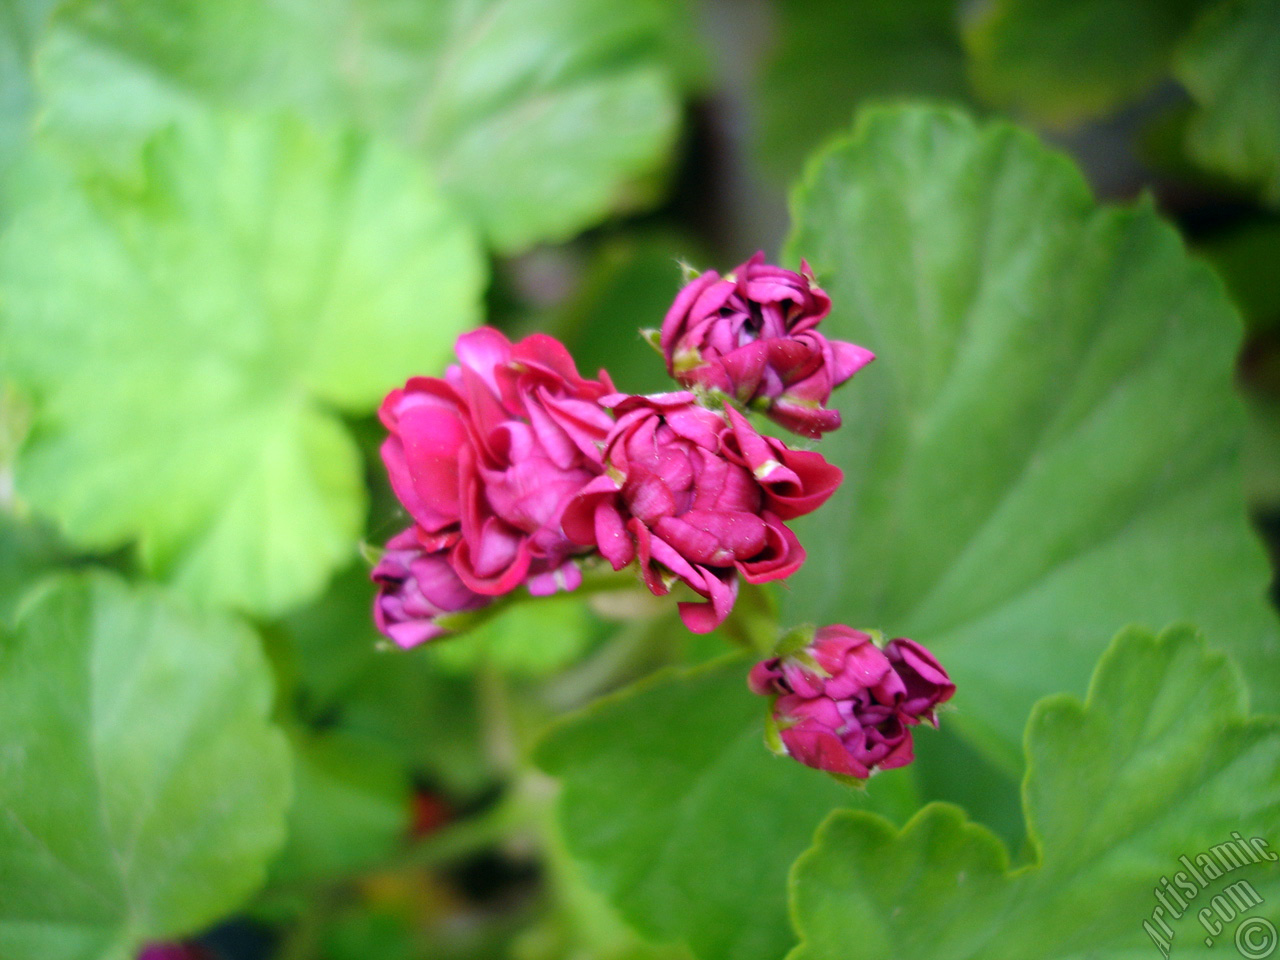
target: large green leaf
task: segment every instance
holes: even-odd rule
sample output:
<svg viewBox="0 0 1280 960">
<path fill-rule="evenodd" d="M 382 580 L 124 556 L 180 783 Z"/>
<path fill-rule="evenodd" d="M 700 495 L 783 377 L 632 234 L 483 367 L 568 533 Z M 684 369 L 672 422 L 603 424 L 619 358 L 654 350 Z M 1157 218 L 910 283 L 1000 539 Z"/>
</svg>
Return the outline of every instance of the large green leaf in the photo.
<svg viewBox="0 0 1280 960">
<path fill-rule="evenodd" d="M 140 941 L 188 934 L 235 908 L 263 879 L 267 862 L 283 840 L 290 776 L 286 743 L 267 718 L 271 703 L 271 677 L 253 634 L 230 618 L 194 615 L 168 601 L 154 588 L 134 592 L 112 578 L 86 577 L 60 579 L 27 608 L 16 629 L 0 638 L 0 849 L 0 956 L 49 960 L 130 957 Z"/>
<path fill-rule="evenodd" d="M 978 91 L 999 106 L 1013 108 L 1051 124 L 1066 125 L 1110 113 L 1147 90 L 1168 73 L 1173 51 L 1207 0 L 994 0 L 981 6 L 965 28 L 965 43 L 970 56 L 971 75 Z"/>
<path fill-rule="evenodd" d="M 810 840 L 818 823 L 834 807 L 867 804 L 868 798 L 792 761 L 772 756 L 763 745 L 765 702 L 745 689 L 746 663 L 735 656 L 683 674 L 667 672 L 595 705 L 552 732 L 539 749 L 538 760 L 548 772 L 565 778 L 560 813 L 567 847 L 583 863 L 585 879 L 599 888 L 641 933 L 655 940 L 682 940 L 706 960 L 775 960 L 793 941 L 786 915 L 785 884 L 788 867 Z M 912 810 L 909 779 L 897 772 L 873 780 L 872 798 L 898 814 Z"/>
<path fill-rule="evenodd" d="M 896 0 L 782 0 L 777 4 L 779 21 L 777 42 L 760 80 L 760 151 L 763 160 L 778 173 L 792 179 L 799 171 L 804 158 L 828 136 L 848 127 L 856 109 L 867 100 L 911 96 L 961 99 L 966 93 L 964 57 L 961 42 L 957 0 L 918 0 L 909 4 Z"/>
<path fill-rule="evenodd" d="M 1208 267 L 1188 257 L 1178 237 L 1145 202 L 1128 209 L 1098 208 L 1071 163 L 1007 124 L 979 127 L 957 111 L 911 108 L 867 112 L 849 137 L 822 155 L 795 196 L 790 256 L 807 258 L 836 304 L 826 332 L 873 348 L 880 358 L 837 395 L 846 426 L 823 442 L 823 452 L 847 471 L 843 488 L 820 512 L 795 524 L 810 557 L 785 596 L 783 620 L 876 626 L 930 645 L 958 682 L 955 723 L 1016 769 L 1020 733 L 1033 700 L 1052 691 L 1082 689 L 1106 636 L 1123 624 L 1190 620 L 1228 638 L 1267 707 L 1280 701 L 1280 665 L 1273 614 L 1263 601 L 1269 570 L 1245 516 L 1239 458 L 1244 416 L 1230 382 L 1241 322 Z"/>
<path fill-rule="evenodd" d="M 1176 73 L 1201 106 L 1187 132 L 1192 155 L 1205 164 L 1244 181 L 1259 184 L 1270 203 L 1280 206 L 1280 0 L 1227 0 L 1204 16 L 1179 55 Z"/>
<path fill-rule="evenodd" d="M 1158 638 L 1137 628 L 1121 634 L 1100 662 L 1085 704 L 1066 694 L 1038 703 L 1027 729 L 1028 768 L 1023 801 L 1035 853 L 1033 864 L 1011 873 L 1001 842 L 948 804 L 929 805 L 900 832 L 869 812 L 838 812 L 822 827 L 815 847 L 798 861 L 793 878 L 794 914 L 803 942 L 789 960 L 870 960 L 1114 958 L 1154 954 L 1160 947 L 1143 928 L 1144 919 L 1170 945 L 1160 922 L 1171 924 L 1174 956 L 1200 948 L 1207 932 L 1188 917 L 1177 925 L 1156 894 L 1193 917 L 1228 885 L 1244 880 L 1270 905 L 1280 893 L 1280 868 L 1255 847 L 1246 860 L 1234 836 L 1273 843 L 1280 828 L 1280 725 L 1275 718 L 1246 718 L 1245 691 L 1228 660 L 1208 651 L 1201 637 L 1191 628 L 1172 628 Z M 1231 949 L 1229 926 L 1218 951 Z M 1228 874 L 1212 876 L 1205 862 Z"/>
<path fill-rule="evenodd" d="M 55 0 L 6 0 L 0 11 L 0 170 L 9 165 L 27 144 L 34 110 L 35 98 L 31 75 L 34 52 L 43 33 Z"/>
<path fill-rule="evenodd" d="M 410 160 L 374 141 L 267 119 L 201 124 L 167 132 L 150 143 L 140 186 L 55 175 L 47 158 L 0 242 L 0 332 L 10 352 L 0 363 L 33 392 L 38 405 L 34 434 L 18 466 L 18 489 L 35 508 L 56 517 L 70 539 L 83 548 L 111 549 L 137 538 L 146 568 L 203 599 L 271 613 L 315 593 L 335 566 L 353 555 L 365 507 L 358 452 L 329 407 L 360 411 L 372 408 L 385 390 L 413 371 L 433 371 L 445 361 L 454 335 L 477 319 L 483 267 L 476 244 Z"/>
<path fill-rule="evenodd" d="M 400 0 L 230 0 L 194 5 L 183 0 L 80 0 L 61 14 L 40 60 L 48 128 L 94 152 L 106 147 L 124 158 L 138 136 L 206 102 L 246 106 L 283 105 L 314 115 L 345 117 L 394 137 L 429 157 L 447 189 L 481 223 L 493 242 L 505 250 L 568 236 L 618 207 L 633 204 L 641 179 L 654 173 L 672 145 L 679 115 L 673 61 L 689 61 L 681 5 L 673 0 L 432 0 L 417 3 Z"/>
</svg>

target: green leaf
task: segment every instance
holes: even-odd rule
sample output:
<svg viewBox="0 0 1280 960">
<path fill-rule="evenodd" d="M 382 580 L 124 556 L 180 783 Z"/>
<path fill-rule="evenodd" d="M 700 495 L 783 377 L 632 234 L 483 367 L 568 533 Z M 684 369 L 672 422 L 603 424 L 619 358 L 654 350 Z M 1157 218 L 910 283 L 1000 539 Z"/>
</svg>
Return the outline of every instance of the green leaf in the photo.
<svg viewBox="0 0 1280 960">
<path fill-rule="evenodd" d="M 263 879 L 267 862 L 282 842 L 290 776 L 286 740 L 267 720 L 271 704 L 271 679 L 254 635 L 231 618 L 195 615 L 169 601 L 155 588 L 134 591 L 107 577 L 69 577 L 59 580 L 28 607 L 15 629 L 0 638 L 0 726 L 5 732 L 0 758 L 0 954 L 7 957 L 78 958 L 130 956 L 140 941 L 188 935 L 238 906 Z"/>
<path fill-rule="evenodd" d="M 409 834 L 410 780 L 395 756 L 376 742 L 335 731 L 300 737 L 295 743 L 295 797 L 289 820 L 287 842 L 271 869 L 271 887 L 314 883 L 333 880 L 374 865 L 394 852 Z"/>
<path fill-rule="evenodd" d="M 408 159 L 372 140 L 264 119 L 211 122 L 164 133 L 150 143 L 140 186 L 55 175 L 48 159 L 0 241 L 1 335 L 11 352 L 2 363 L 38 400 L 34 435 L 18 465 L 18 489 L 35 508 L 56 518 L 71 541 L 87 549 L 112 549 L 138 539 L 145 568 L 204 601 L 228 603 L 257 612 L 277 612 L 317 592 L 334 568 L 353 555 L 365 508 L 359 454 L 330 407 L 363 412 L 408 373 L 434 370 L 445 361 L 454 335 L 477 319 L 483 267 L 474 241 Z"/>
<path fill-rule="evenodd" d="M 911 4 L 892 0 L 781 0 L 778 6 L 778 40 L 758 84 L 761 116 L 759 151 L 764 162 L 777 173 L 791 179 L 799 172 L 804 158 L 828 136 L 848 127 L 856 109 L 868 100 L 911 96 L 961 99 L 967 91 L 957 0 L 917 0 Z"/>
<path fill-rule="evenodd" d="M 1028 725 L 1024 803 L 1034 855 L 1032 864 L 1010 873 L 1004 847 L 982 827 L 966 822 L 960 809 L 942 803 L 926 807 L 901 831 L 866 811 L 834 814 L 819 833 L 816 845 L 797 862 L 793 876 L 793 908 L 802 943 L 788 960 L 881 960 L 891 957 L 1001 960 L 1137 957 L 1158 949 L 1142 927 L 1144 919 L 1163 936 L 1155 917 L 1171 924 L 1175 956 L 1202 944 L 1205 930 L 1188 918 L 1175 925 L 1154 894 L 1158 890 L 1173 904 L 1162 878 L 1188 899 L 1192 917 L 1228 884 L 1245 880 L 1268 902 L 1280 894 L 1280 869 L 1270 861 L 1255 857 L 1216 882 L 1202 867 L 1203 885 L 1178 860 L 1204 855 L 1224 867 L 1215 848 L 1238 835 L 1273 840 L 1280 827 L 1280 725 L 1275 718 L 1245 718 L 1245 692 L 1229 661 L 1208 649 L 1192 628 L 1173 628 L 1158 637 L 1134 628 L 1119 635 L 1098 665 L 1085 704 L 1063 694 L 1039 702 Z"/>
<path fill-rule="evenodd" d="M 335 0 L 326 4 L 229 0 L 194 7 L 182 0 L 149 0 L 125 5 L 111 0 L 89 0 L 66 7 L 41 55 L 41 82 L 49 130 L 93 153 L 106 147 L 120 162 L 139 136 L 206 103 L 245 107 L 284 106 L 315 116 L 344 118 L 389 135 L 429 158 L 448 192 L 478 221 L 494 244 L 507 251 L 569 236 L 613 211 L 632 206 L 653 191 L 642 182 L 656 172 L 673 145 L 679 115 L 674 62 L 689 63 L 685 9 L 673 0 L 640 0 L 620 5 L 609 0 L 465 0 L 412 4 L 386 0 Z"/>
<path fill-rule="evenodd" d="M 658 941 L 682 940 L 706 960 L 774 960 L 793 942 L 786 916 L 785 880 L 790 864 L 809 841 L 817 824 L 833 807 L 867 803 L 867 797 L 793 761 L 773 756 L 763 746 L 763 722 L 768 703 L 746 689 L 747 664 L 735 656 L 683 674 L 666 672 L 596 704 L 551 732 L 536 754 L 540 766 L 564 779 L 560 816 L 567 847 L 583 864 L 583 873 L 643 935 Z M 910 781 L 897 772 L 873 780 L 870 795 L 897 811 L 911 810 Z"/>
<path fill-rule="evenodd" d="M 1013 109 L 1053 125 L 1068 126 L 1096 117 L 1108 115 L 1150 89 L 1168 73 L 1174 49 L 1209 0 L 1076 0 L 1066 3 L 1055 0 L 994 0 L 981 6 L 966 26 L 964 41 L 970 58 L 970 73 L 976 89 L 994 105 Z"/>
<path fill-rule="evenodd" d="M 63 558 L 61 549 L 55 537 L 43 526 L 21 522 L 10 514 L 0 512 L 0 623 L 11 624 L 25 595 L 41 577 L 51 572 Z"/>
<path fill-rule="evenodd" d="M 1015 770 L 1018 738 L 1033 700 L 1057 690 L 1082 689 L 1105 636 L 1121 624 L 1192 620 L 1227 638 L 1267 708 L 1279 702 L 1280 662 L 1273 612 L 1264 603 L 1268 566 L 1246 519 L 1239 462 L 1244 414 L 1231 386 L 1241 324 L 1210 268 L 1188 257 L 1176 233 L 1144 202 L 1128 209 L 1098 208 L 1071 163 L 1007 124 L 977 125 L 957 111 L 911 108 L 867 112 L 852 134 L 819 157 L 795 196 L 790 258 L 806 257 L 836 304 L 825 333 L 869 346 L 880 358 L 837 395 L 846 425 L 823 443 L 823 453 L 847 472 L 842 489 L 820 512 L 795 524 L 810 557 L 785 594 L 783 622 L 843 622 L 916 638 L 934 650 L 958 683 L 954 724 Z"/>
<path fill-rule="evenodd" d="M 1190 152 L 1203 164 L 1246 182 L 1258 184 L 1270 204 L 1280 206 L 1280 0 L 1226 0 L 1203 17 L 1182 49 L 1176 63 L 1176 73 L 1201 107 L 1187 132 Z"/>
<path fill-rule="evenodd" d="M 9 0 L 0 21 L 0 168 L 9 165 L 28 143 L 35 105 L 35 93 L 32 82 L 32 59 L 56 0 Z"/>
</svg>

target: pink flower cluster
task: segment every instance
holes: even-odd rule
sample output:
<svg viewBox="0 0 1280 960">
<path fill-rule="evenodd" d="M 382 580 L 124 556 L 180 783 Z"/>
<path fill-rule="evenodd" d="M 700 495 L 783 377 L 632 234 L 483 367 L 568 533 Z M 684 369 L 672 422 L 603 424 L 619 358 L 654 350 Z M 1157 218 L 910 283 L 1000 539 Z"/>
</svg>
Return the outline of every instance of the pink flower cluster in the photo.
<svg viewBox="0 0 1280 960">
<path fill-rule="evenodd" d="M 394 491 L 414 522 L 391 540 L 372 577 L 380 587 L 374 610 L 378 628 L 404 648 L 445 634 L 440 617 L 478 609 L 521 586 L 538 596 L 580 585 L 583 563 L 598 555 L 616 570 L 637 563 L 643 581 L 656 596 L 683 582 L 699 599 L 680 603 L 681 618 L 692 631 L 709 632 L 729 616 L 741 579 L 754 583 L 784 579 L 801 567 L 806 554 L 786 522 L 815 510 L 837 489 L 843 474 L 817 453 L 792 448 L 755 430 L 742 411 L 758 410 L 805 436 L 815 436 L 840 424 L 838 412 L 825 408 L 832 390 L 872 358 L 868 350 L 824 338 L 816 329 L 831 304 L 809 275 L 768 266 L 759 254 L 727 276 L 705 273 L 680 291 L 660 335 L 669 371 L 691 391 L 637 397 L 618 393 L 604 370 L 594 380 L 581 376 L 563 344 L 539 334 L 513 344 L 499 331 L 483 328 L 458 338 L 456 363 L 442 378 L 416 377 L 386 397 L 379 414 L 390 435 L 381 449 Z"/>
<path fill-rule="evenodd" d="M 923 646 L 908 639 L 892 639 L 881 650 L 868 633 L 839 624 L 818 629 L 811 642 L 800 650 L 756 664 L 747 682 L 754 693 L 773 697 L 772 723 L 778 739 L 777 748 L 807 766 L 856 779 L 866 779 L 875 769 L 890 769 L 910 763 L 914 757 L 911 729 L 925 719 L 936 726 L 936 707 L 950 699 L 956 689 L 945 670 Z"/>
</svg>

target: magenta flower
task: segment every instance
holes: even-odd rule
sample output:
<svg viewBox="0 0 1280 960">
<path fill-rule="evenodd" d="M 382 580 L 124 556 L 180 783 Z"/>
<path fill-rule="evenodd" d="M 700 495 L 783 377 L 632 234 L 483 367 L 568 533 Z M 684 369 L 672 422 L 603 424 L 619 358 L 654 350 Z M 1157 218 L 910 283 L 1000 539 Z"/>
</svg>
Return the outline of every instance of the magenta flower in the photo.
<svg viewBox="0 0 1280 960">
<path fill-rule="evenodd" d="M 684 625 L 695 632 L 708 633 L 726 618 L 736 598 L 739 574 L 753 584 L 787 577 L 802 565 L 806 553 L 783 521 L 811 512 L 832 494 L 842 478 L 841 471 L 816 453 L 790 450 L 779 440 L 759 436 L 742 415 L 729 408 L 728 418 L 697 404 L 693 393 L 680 392 L 647 396 L 612 395 L 603 401 L 618 416 L 604 446 L 604 471 L 572 499 L 563 513 L 563 531 L 577 544 L 594 547 L 618 570 L 637 559 L 647 587 L 656 595 L 665 595 L 674 581 L 682 581 L 708 602 L 679 604 Z"/>
<path fill-rule="evenodd" d="M 145 945 L 137 953 L 137 960 L 213 960 L 213 954 L 205 948 L 197 944 L 176 942 L 170 943 L 158 942 Z"/>
<path fill-rule="evenodd" d="M 795 652 L 761 662 L 752 669 L 748 682 L 754 693 L 774 697 L 770 716 L 782 751 L 809 767 L 864 780 L 876 769 L 890 769 L 910 763 L 914 757 L 911 727 L 926 719 L 936 726 L 936 707 L 953 696 L 955 688 L 945 670 L 924 647 L 908 639 L 893 639 L 881 651 L 869 634 L 839 624 L 818 629 L 810 643 Z"/>
<path fill-rule="evenodd" d="M 423 546 L 417 525 L 393 537 L 371 576 L 379 588 L 374 605 L 374 617 L 377 628 L 402 648 L 407 649 L 447 634 L 435 619 L 441 615 L 479 609 L 492 601 L 492 597 L 474 592 L 463 583 L 450 560 L 448 547 L 429 553 Z"/>
<path fill-rule="evenodd" d="M 533 335 L 514 345 L 496 330 L 485 328 L 460 336 L 456 349 L 460 364 L 450 367 L 444 378 L 415 378 L 386 397 L 379 414 L 390 435 L 381 449 L 394 491 L 418 525 L 418 540 L 425 554 L 443 557 L 469 591 L 488 596 L 502 595 L 525 583 L 538 595 L 576 587 L 582 578 L 575 560 L 584 550 L 564 536 L 559 522 L 566 502 L 601 471 L 601 446 L 614 422 L 598 400 L 614 390 L 603 370 L 599 380 L 582 379 L 565 347 L 549 335 Z"/>
<path fill-rule="evenodd" d="M 765 411 L 775 422 L 801 435 L 816 437 L 840 426 L 840 412 L 826 408 L 831 392 L 874 358 L 873 353 L 853 343 L 828 339 L 815 329 L 830 311 L 830 298 L 814 284 L 806 263 L 799 273 L 764 263 L 763 253 L 758 253 L 724 278 L 712 270 L 700 275 L 681 290 L 664 320 L 659 341 L 670 374 L 685 387 L 720 391 L 739 402 Z"/>
</svg>

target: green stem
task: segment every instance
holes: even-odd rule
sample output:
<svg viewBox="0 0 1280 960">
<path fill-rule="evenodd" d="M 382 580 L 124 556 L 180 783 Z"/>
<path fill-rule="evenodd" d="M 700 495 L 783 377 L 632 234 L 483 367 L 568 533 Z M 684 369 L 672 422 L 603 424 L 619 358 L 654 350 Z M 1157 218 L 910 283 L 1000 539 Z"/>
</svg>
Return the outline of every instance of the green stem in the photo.
<svg viewBox="0 0 1280 960">
<path fill-rule="evenodd" d="M 646 667 L 659 664 L 671 658 L 670 644 L 661 643 L 663 637 L 682 628 L 675 623 L 673 614 L 630 622 L 621 628 L 613 639 L 587 660 L 550 682 L 544 692 L 544 701 L 558 711 L 570 710 L 618 687 L 623 683 L 644 672 Z"/>
<path fill-rule="evenodd" d="M 476 696 L 483 724 L 483 736 L 485 749 L 494 768 L 504 775 L 509 775 L 515 768 L 519 758 L 512 722 L 512 707 L 506 679 L 501 672 L 486 660 L 478 664 L 475 676 Z"/>
</svg>

